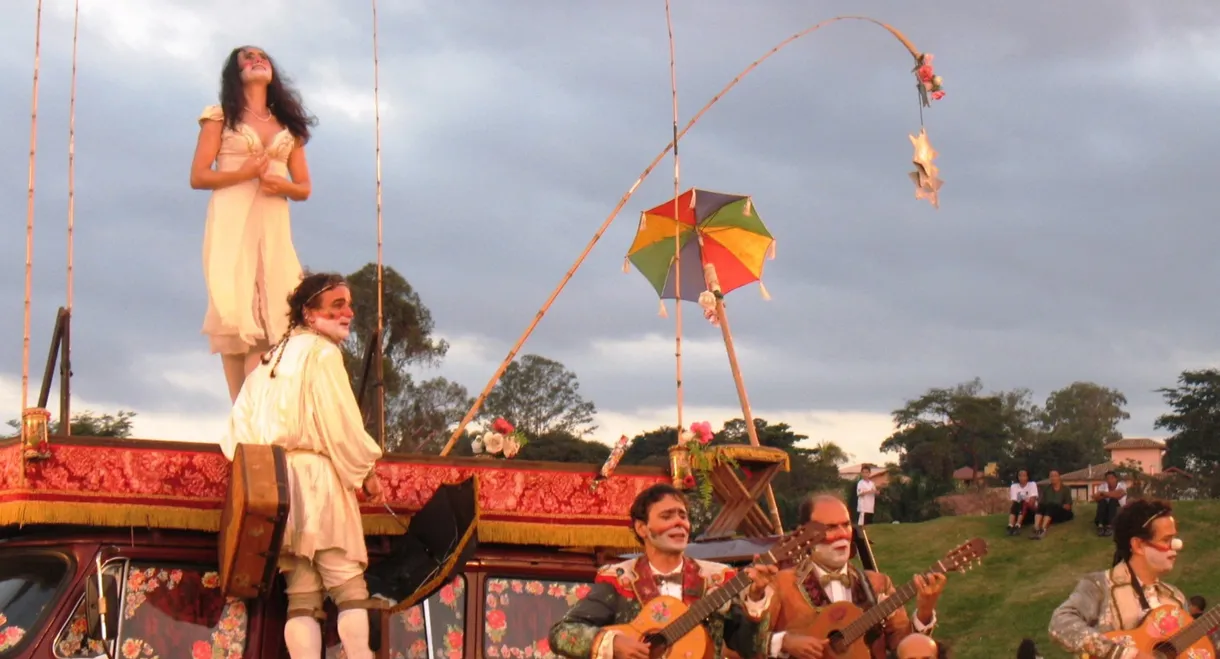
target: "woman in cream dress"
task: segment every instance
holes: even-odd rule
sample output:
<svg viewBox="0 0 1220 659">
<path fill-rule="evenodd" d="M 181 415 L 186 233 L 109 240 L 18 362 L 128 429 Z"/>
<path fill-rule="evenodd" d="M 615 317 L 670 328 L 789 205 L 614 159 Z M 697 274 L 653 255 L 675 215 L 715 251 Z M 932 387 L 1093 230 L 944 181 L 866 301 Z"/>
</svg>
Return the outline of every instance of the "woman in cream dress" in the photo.
<svg viewBox="0 0 1220 659">
<path fill-rule="evenodd" d="M 304 148 L 316 119 L 308 116 L 297 93 L 276 72 L 271 58 L 259 48 L 247 46 L 232 51 L 222 72 L 220 104 L 206 107 L 199 118 L 200 132 L 189 179 L 193 189 L 211 190 L 203 243 L 203 267 L 209 302 L 202 330 L 209 338 L 211 352 L 220 354 L 231 398 L 235 400 L 245 379 L 261 357 L 287 330 L 287 297 L 300 282 L 302 271 L 291 237 L 289 201 L 305 201 L 312 191 Z"/>
</svg>

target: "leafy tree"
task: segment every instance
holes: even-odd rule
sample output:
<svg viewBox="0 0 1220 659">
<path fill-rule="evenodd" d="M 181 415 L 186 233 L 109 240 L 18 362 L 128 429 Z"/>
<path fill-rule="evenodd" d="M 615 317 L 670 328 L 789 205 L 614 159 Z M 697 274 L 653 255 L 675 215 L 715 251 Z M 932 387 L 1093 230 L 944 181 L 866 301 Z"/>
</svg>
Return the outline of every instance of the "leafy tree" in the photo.
<svg viewBox="0 0 1220 659">
<path fill-rule="evenodd" d="M 528 438 L 529 442 L 519 452 L 516 459 L 599 465 L 605 462 L 611 451 L 610 447 L 599 442 L 581 439 L 563 431 L 555 431 L 541 436 Z"/>
<path fill-rule="evenodd" d="M 391 451 L 430 452 L 443 444 L 443 437 L 473 403 L 465 387 L 441 377 L 436 377 L 419 382 L 412 376 L 411 368 L 437 366 L 447 353 L 449 343 L 433 335 L 435 326 L 431 313 L 413 287 L 393 267 L 385 266 L 382 272 L 383 301 L 382 374 L 386 412 L 386 450 Z M 364 357 L 377 327 L 377 269 L 375 263 L 370 263 L 346 277 L 352 296 L 355 315 L 350 336 L 343 347 L 345 359 L 353 389 L 359 395 L 364 379 Z M 362 406 L 369 412 L 377 394 L 371 378 Z M 366 429 L 376 437 L 376 420 L 370 413 Z"/>
<path fill-rule="evenodd" d="M 1079 381 L 1051 393 L 1047 398 L 1041 421 L 1045 432 L 1053 438 L 1077 443 L 1085 459 L 1093 463 L 1105 461 L 1104 444 L 1123 438 L 1118 429 L 1118 424 L 1130 418 L 1130 414 L 1123 409 L 1128 400 L 1120 391 L 1090 382 Z"/>
<path fill-rule="evenodd" d="M 120 438 L 130 438 L 133 430 L 133 418 L 138 414 L 130 411 L 120 411 L 115 414 L 101 414 L 91 411 L 84 411 L 73 414 L 69 432 L 74 436 Z M 9 420 L 8 425 L 20 435 L 20 420 Z M 52 419 L 50 427 L 55 429 L 56 423 Z"/>
<path fill-rule="evenodd" d="M 1158 389 L 1172 411 L 1161 416 L 1155 422 L 1155 428 L 1170 430 L 1173 434 L 1167 441 L 1167 466 L 1176 466 L 1190 473 L 1206 477 L 1220 473 L 1220 370 L 1213 369 L 1183 371 L 1177 379 L 1178 386 Z"/>
<path fill-rule="evenodd" d="M 1040 480 L 1048 477 L 1051 470 L 1058 470 L 1061 474 L 1081 469 L 1093 463 L 1086 454 L 1085 446 L 1073 438 L 1046 436 L 1034 444 L 1017 448 L 1009 459 L 1001 463 L 1001 478 L 1007 481 L 1015 480 L 1018 472 L 1022 469 L 1028 470 L 1031 480 Z"/>
<path fill-rule="evenodd" d="M 508 366 L 500 380 L 487 397 L 479 416 L 486 420 L 502 416 L 529 436 L 539 436 L 553 432 L 562 432 L 580 436 L 592 432 L 596 427 L 593 423 L 596 408 L 593 402 L 584 400 L 580 395 L 577 376 L 557 361 L 529 353 Z"/>
</svg>

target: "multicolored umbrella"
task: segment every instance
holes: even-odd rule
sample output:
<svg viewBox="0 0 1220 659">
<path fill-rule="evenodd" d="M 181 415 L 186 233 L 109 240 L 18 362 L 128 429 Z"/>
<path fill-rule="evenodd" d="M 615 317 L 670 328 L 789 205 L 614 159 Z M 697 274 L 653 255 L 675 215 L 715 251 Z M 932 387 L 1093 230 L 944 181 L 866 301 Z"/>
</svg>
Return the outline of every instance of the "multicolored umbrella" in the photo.
<svg viewBox="0 0 1220 659">
<path fill-rule="evenodd" d="M 758 216 L 749 196 L 727 194 L 696 189 L 691 189 L 678 197 L 676 218 L 673 198 L 642 213 L 639 229 L 626 257 L 649 281 L 662 299 L 677 299 L 675 283 L 678 263 L 681 267 L 680 286 L 681 300 L 698 302 L 700 294 L 706 290 L 704 265 L 713 264 L 723 294 L 750 283 L 761 282 L 764 261 L 768 256 L 774 258 L 774 239 Z M 680 259 L 675 259 L 675 232 L 681 245 Z"/>
</svg>

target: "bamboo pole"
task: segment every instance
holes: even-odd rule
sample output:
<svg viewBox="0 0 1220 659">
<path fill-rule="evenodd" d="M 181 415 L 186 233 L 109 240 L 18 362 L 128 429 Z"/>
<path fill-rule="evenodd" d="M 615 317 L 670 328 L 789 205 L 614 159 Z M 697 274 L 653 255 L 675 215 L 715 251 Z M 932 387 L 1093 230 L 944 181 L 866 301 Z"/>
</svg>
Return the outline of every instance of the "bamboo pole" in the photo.
<svg viewBox="0 0 1220 659">
<path fill-rule="evenodd" d="M 381 131 L 379 93 L 379 61 L 377 0 L 371 0 L 372 7 L 373 35 L 374 85 L 375 143 L 376 189 L 377 260 L 377 330 L 375 336 L 378 345 L 374 348 L 375 370 L 377 380 L 374 392 L 377 420 L 377 440 L 383 451 L 386 444 L 386 428 L 383 345 L 384 320 L 383 245 L 382 178 L 381 149 Z"/>
<path fill-rule="evenodd" d="M 470 422 L 478 412 L 487 397 L 543 317 L 616 217 L 643 182 L 683 136 L 717 103 L 747 76 L 765 61 L 796 41 L 828 25 L 845 20 L 857 20 L 872 23 L 886 30 L 903 44 L 917 63 L 919 54 L 914 45 L 900 32 L 891 26 L 866 16 L 847 15 L 825 20 L 787 37 L 762 56 L 747 66 L 700 109 L 670 143 L 652 160 L 611 211 L 553 290 L 504 358 L 440 452 L 441 456 L 447 455 Z"/>
<path fill-rule="evenodd" d="M 675 293 L 675 362 L 676 384 L 677 428 L 675 435 L 675 444 L 680 443 L 684 425 L 683 412 L 682 341 L 683 321 L 681 291 L 681 230 L 679 197 L 680 193 L 680 168 L 678 124 L 679 119 L 675 59 L 675 46 L 670 1 L 665 0 L 665 10 L 668 35 L 673 137 L 673 213 L 675 222 L 674 237 L 674 257 L 673 262 Z"/>
<path fill-rule="evenodd" d="M 704 263 L 704 274 L 708 289 L 715 295 L 717 319 L 725 345 L 731 371 L 751 445 L 760 446 L 756 428 L 744 381 L 737 358 L 724 301 L 724 296 L 722 292 L 714 264 Z M 777 535 L 783 535 L 782 522 L 772 487 L 768 482 L 766 496 Z"/>
<path fill-rule="evenodd" d="M 37 138 L 37 117 L 39 84 L 41 20 L 42 0 L 37 0 L 36 9 L 35 51 L 33 69 L 33 89 L 32 93 L 27 212 L 23 334 L 21 406 L 23 414 L 28 405 L 32 280 L 33 238 L 34 226 L 36 154 Z"/>
<path fill-rule="evenodd" d="M 71 436 L 70 396 L 71 358 L 70 328 L 72 320 L 74 296 L 74 222 L 75 200 L 75 111 L 78 51 L 79 23 L 79 0 L 74 2 L 74 17 L 72 45 L 72 67 L 70 89 L 68 158 L 67 252 L 66 295 L 66 316 L 62 339 L 60 363 L 60 376 L 61 392 L 59 433 L 65 436 Z"/>
</svg>

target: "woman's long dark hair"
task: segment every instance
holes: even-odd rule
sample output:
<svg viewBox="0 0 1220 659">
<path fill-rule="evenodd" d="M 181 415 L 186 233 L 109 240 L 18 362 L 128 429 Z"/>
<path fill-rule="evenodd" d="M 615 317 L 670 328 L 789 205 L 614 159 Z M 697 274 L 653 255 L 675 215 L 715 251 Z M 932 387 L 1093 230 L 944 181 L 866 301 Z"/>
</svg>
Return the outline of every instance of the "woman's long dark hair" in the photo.
<svg viewBox="0 0 1220 659">
<path fill-rule="evenodd" d="M 267 87 L 267 104 L 269 110 L 279 123 L 303 144 L 307 143 L 310 137 L 310 127 L 317 124 L 317 119 L 309 115 L 304 106 L 298 91 L 291 86 L 288 78 L 268 54 L 267 59 L 272 68 L 272 78 Z M 235 132 L 245 106 L 245 99 L 239 59 L 242 52 L 251 46 L 244 46 L 233 49 L 222 70 L 220 96 L 220 101 L 224 114 L 225 126 Z"/>
</svg>

